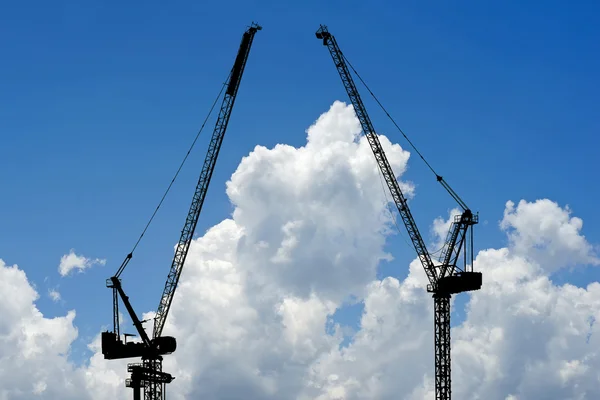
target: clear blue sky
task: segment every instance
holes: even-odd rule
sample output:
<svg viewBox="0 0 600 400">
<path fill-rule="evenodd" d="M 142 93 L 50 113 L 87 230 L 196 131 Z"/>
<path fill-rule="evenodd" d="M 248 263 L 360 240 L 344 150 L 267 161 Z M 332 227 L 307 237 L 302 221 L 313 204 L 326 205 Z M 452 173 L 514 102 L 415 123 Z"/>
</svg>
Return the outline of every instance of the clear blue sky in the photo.
<svg viewBox="0 0 600 400">
<path fill-rule="evenodd" d="M 277 143 L 304 145 L 306 128 L 337 99 L 348 101 L 327 51 L 313 36 L 320 23 L 327 24 L 347 56 L 418 147 L 488 224 L 478 227 L 477 248 L 502 247 L 504 238 L 497 228 L 506 200 L 549 198 L 572 208 L 584 221 L 584 233 L 592 243 L 600 243 L 596 180 L 600 99 L 600 26 L 600 3 L 589 1 L 436 2 L 328 1 L 130 2 L 73 0 L 4 2 L 0 7 L 0 151 L 0 201 L 0 258 L 25 270 L 42 295 L 37 306 L 48 316 L 64 314 L 66 309 L 76 308 L 81 345 L 111 320 L 111 296 L 104 283 L 128 253 L 186 151 L 230 69 L 244 29 L 254 20 L 264 27 L 256 38 L 197 233 L 201 233 L 232 212 L 224 192 L 225 182 L 240 161 L 257 143 L 269 147 Z M 205 152 L 206 141 L 201 141 L 123 278 L 136 308 L 141 312 L 156 307 Z M 412 157 L 407 177 L 419 185 L 413 211 L 425 234 L 432 219 L 454 206 L 419 160 Z M 89 257 L 107 258 L 107 265 L 61 280 L 56 270 L 61 256 L 72 248 Z M 362 90 L 376 128 L 406 147 L 405 142 Z M 399 262 L 384 271 L 402 277 L 396 267 L 414 258 L 401 241 L 394 239 L 390 245 Z M 600 277 L 590 270 L 556 278 L 582 284 Z M 48 288 L 58 285 L 65 303 L 53 304 L 46 295 Z M 132 281 L 143 275 L 145 287 Z"/>
</svg>

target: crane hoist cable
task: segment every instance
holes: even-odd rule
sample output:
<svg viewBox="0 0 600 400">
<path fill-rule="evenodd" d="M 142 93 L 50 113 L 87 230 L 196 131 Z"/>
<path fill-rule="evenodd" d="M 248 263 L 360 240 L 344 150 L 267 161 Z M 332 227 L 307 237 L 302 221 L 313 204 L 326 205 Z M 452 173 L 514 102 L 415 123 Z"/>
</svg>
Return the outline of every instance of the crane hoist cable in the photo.
<svg viewBox="0 0 600 400">
<path fill-rule="evenodd" d="M 353 66 L 344 54 L 342 53 L 343 58 L 347 64 L 383 111 L 407 141 L 417 154 L 436 177 L 437 181 L 441 183 L 446 190 L 461 207 L 463 211 L 468 209 L 466 204 L 450 186 L 444 179 L 444 178 L 435 171 L 431 165 L 399 126 L 394 119 L 388 112 L 360 75 Z"/>
<path fill-rule="evenodd" d="M 175 174 L 154 211 L 132 249 L 128 254 L 115 275 L 118 279 L 133 256 L 133 254 L 153 220 L 173 185 L 189 156 L 201 134 L 225 88 L 232 72 L 230 72 L 218 95 L 215 99 L 204 121 L 196 135 L 192 143 Z"/>
</svg>

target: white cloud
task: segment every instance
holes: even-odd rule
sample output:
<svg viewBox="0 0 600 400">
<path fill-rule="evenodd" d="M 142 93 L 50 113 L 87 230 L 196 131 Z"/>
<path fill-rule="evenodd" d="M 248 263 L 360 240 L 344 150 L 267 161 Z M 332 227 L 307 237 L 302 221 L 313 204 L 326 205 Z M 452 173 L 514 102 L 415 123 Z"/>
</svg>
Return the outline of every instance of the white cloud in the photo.
<svg viewBox="0 0 600 400">
<path fill-rule="evenodd" d="M 61 294 L 55 289 L 49 289 L 48 292 L 49 297 L 55 302 L 57 302 L 61 300 Z"/>
<path fill-rule="evenodd" d="M 246 398 L 311 399 L 355 399 L 432 398 L 433 373 L 432 299 L 425 291 L 426 277 L 418 261 L 411 263 L 409 276 L 402 283 L 393 278 L 376 281 L 374 273 L 378 260 L 386 256 L 382 251 L 385 235 L 389 234 L 390 218 L 384 210 L 384 198 L 369 147 L 353 135 L 330 131 L 358 129 L 356 123 L 341 122 L 354 116 L 338 102 L 308 130 L 308 145 L 298 149 L 281 145 L 269 150 L 259 146 L 240 165 L 228 184 L 228 194 L 235 207 L 232 219 L 222 222 L 193 244 L 182 287 L 176 300 L 168 330 L 188 340 L 180 345 L 185 354 L 205 354 L 199 366 L 197 357 L 178 355 L 177 366 L 186 371 L 186 395 L 220 399 L 244 393 Z M 563 241 L 578 243 L 580 261 L 590 256 L 580 249 L 591 248 L 577 230 L 572 237 L 560 236 L 573 221 L 562 218 L 541 233 L 521 229 L 519 216 L 505 221 L 514 238 L 510 247 L 479 252 L 476 268 L 484 271 L 484 289 L 469 302 L 467 320 L 454 330 L 455 395 L 465 398 L 530 398 L 527 385 L 540 385 L 521 369 L 518 375 L 510 359 L 526 359 L 505 351 L 528 354 L 518 343 L 527 336 L 522 332 L 508 336 L 502 323 L 535 332 L 535 324 L 528 312 L 545 319 L 553 310 L 548 306 L 536 311 L 544 292 L 552 291 L 564 302 L 568 288 L 553 285 L 535 260 L 536 249 L 519 243 L 518 236 L 557 237 L 554 246 L 563 246 Z M 339 350 L 342 338 L 338 329 L 332 336 L 326 335 L 327 319 L 352 294 L 364 297 L 365 310 L 352 344 Z M 541 336 L 541 347 L 565 340 L 559 321 L 568 321 L 556 316 L 555 330 Z M 568 365 L 575 371 L 587 371 L 580 356 L 568 357 L 556 356 L 557 365 Z M 438 240 L 444 238 L 450 222 L 438 219 L 432 228 Z M 573 323 L 588 327 L 583 339 L 589 334 L 589 315 L 570 314 Z M 547 354 L 531 352 L 526 363 L 543 363 Z M 561 375 L 584 379 L 592 378 L 568 372 Z M 394 165 L 399 172 L 405 169 L 405 162 Z M 501 306 L 495 305 L 498 298 L 507 298 Z M 567 301 L 567 309 L 580 303 Z M 565 212 L 556 205 L 556 216 Z M 506 379 L 512 384 L 497 386 Z M 185 328 L 187 319 L 195 322 Z M 344 263 L 337 262 L 345 254 Z"/>
<path fill-rule="evenodd" d="M 468 314 L 465 322 L 453 329 L 453 392 L 457 398 L 488 399 L 522 398 L 567 399 L 594 398 L 600 395 L 597 372 L 600 368 L 600 357 L 594 347 L 598 341 L 597 328 L 593 323 L 600 315 L 600 284 L 594 283 L 585 288 L 554 285 L 548 277 L 549 271 L 532 261 L 538 253 L 538 248 L 520 246 L 480 251 L 475 268 L 484 272 L 484 288 L 472 296 L 467 308 Z M 348 393 L 338 398 L 351 399 L 431 398 L 433 385 L 432 300 L 423 290 L 425 284 L 419 262 L 413 261 L 408 278 L 402 282 L 390 277 L 373 284 L 365 300 L 365 309 L 361 322 L 361 328 L 349 348 L 329 353 L 313 371 L 313 377 L 318 380 L 319 391 L 312 391 L 308 397 L 321 395 L 323 399 L 336 399 L 335 393 Z M 543 233 L 554 238 L 564 231 L 569 221 L 565 219 Z M 565 245 L 560 238 L 553 245 L 560 247 Z M 569 244 L 580 239 L 568 238 Z M 515 236 L 524 234 L 517 229 Z M 520 226 L 518 217 L 513 221 Z M 541 221 L 532 219 L 534 225 Z M 522 202 L 525 207 L 532 203 Z"/>
<path fill-rule="evenodd" d="M 58 269 L 61 276 L 67 276 L 71 271 L 76 270 L 82 272 L 86 269 L 90 268 L 94 265 L 106 265 L 106 259 L 93 259 L 87 258 L 82 255 L 77 255 L 72 248 L 69 253 L 62 256 L 60 262 Z"/>
<path fill-rule="evenodd" d="M 227 193 L 235 208 L 232 220 L 245 233 L 237 248 L 244 269 L 251 272 L 249 278 L 253 284 L 261 286 L 266 278 L 280 289 L 305 297 L 313 290 L 319 291 L 330 300 L 339 301 L 341 297 L 361 292 L 366 282 L 374 278 L 378 260 L 390 257 L 381 250 L 386 237 L 379 233 L 388 231 L 389 216 L 382 207 L 385 200 L 377 167 L 366 139 L 358 136 L 360 127 L 351 107 L 336 101 L 328 113 L 323 114 L 307 132 L 308 140 L 305 146 L 298 149 L 278 144 L 272 151 L 258 145 L 250 156 L 244 158 L 227 184 Z M 380 139 L 394 171 L 399 174 L 405 169 L 409 154 L 397 145 L 393 145 L 384 137 Z"/>
<path fill-rule="evenodd" d="M 547 199 L 541 199 L 531 203 L 521 200 L 515 209 L 515 203 L 508 200 L 504 213 L 504 217 L 500 224 L 501 229 L 507 231 L 513 250 L 519 254 L 525 254 L 543 267 L 547 271 L 551 272 L 561 267 L 574 265 L 578 263 L 599 265 L 600 261 L 594 253 L 592 247 L 580 233 L 584 222 L 579 217 L 570 217 L 571 211 L 568 206 L 563 209 L 556 203 Z"/>
<path fill-rule="evenodd" d="M 76 312 L 70 311 L 64 316 L 52 318 L 45 318 L 34 304 L 39 296 L 28 281 L 25 273 L 15 265 L 9 267 L 0 259 L 0 292 L 7 301 L 0 302 L 0 312 L 3 316 L 0 320 L 0 365 L 6 366 L 0 370 L 0 399 L 28 399 L 35 398 L 37 393 L 41 398 L 87 399 L 78 373 L 67 360 L 66 355 L 77 335 L 77 330 L 73 324 Z"/>
<path fill-rule="evenodd" d="M 426 277 L 418 260 L 411 262 L 407 279 L 376 279 L 375 273 L 379 260 L 392 257 L 383 251 L 386 236 L 393 233 L 375 163 L 365 140 L 357 137 L 359 127 L 350 107 L 337 102 L 308 131 L 307 145 L 298 148 L 282 145 L 269 149 L 259 146 L 243 160 L 227 185 L 228 195 L 235 208 L 232 217 L 217 224 L 193 242 L 164 333 L 178 337 L 178 352 L 165 358 L 165 369 L 178 378 L 169 387 L 169 398 L 314 400 L 395 399 L 433 399 L 433 321 L 431 296 L 425 292 Z M 550 200 L 508 203 L 501 227 L 508 232 L 508 247 L 482 250 L 477 254 L 475 269 L 484 272 L 484 287 L 468 299 L 466 320 L 453 329 L 453 391 L 456 398 L 501 400 L 538 398 L 551 400 L 599 398 L 598 372 L 600 367 L 598 328 L 594 321 L 600 318 L 600 284 L 594 283 L 585 288 L 554 284 L 549 277 L 555 270 L 568 267 L 573 258 L 578 263 L 596 263 L 592 248 L 581 234 L 581 221 Z M 0 278 L 0 293 L 16 301 L 0 305 L 3 319 L 0 324 L 21 333 L 22 347 L 8 348 L 9 359 L 37 357 L 36 362 L 0 373 L 0 398 L 30 398 L 35 391 L 41 391 L 39 398 L 130 399 L 131 391 L 123 386 L 128 360 L 106 361 L 99 352 L 99 337 L 89 346 L 95 353 L 88 365 L 73 367 L 64 355 L 76 335 L 71 312 L 53 324 L 35 308 L 36 294 L 17 267 L 1 267 L 0 272 L 20 276 L 20 285 Z M 340 327 L 330 323 L 331 315 L 351 296 L 362 298 L 365 307 L 351 345 L 340 347 L 343 337 Z M 380 138 L 397 174 L 405 170 L 409 154 L 384 138 Z M 445 234 L 449 222 L 439 218 L 430 229 Z"/>
</svg>

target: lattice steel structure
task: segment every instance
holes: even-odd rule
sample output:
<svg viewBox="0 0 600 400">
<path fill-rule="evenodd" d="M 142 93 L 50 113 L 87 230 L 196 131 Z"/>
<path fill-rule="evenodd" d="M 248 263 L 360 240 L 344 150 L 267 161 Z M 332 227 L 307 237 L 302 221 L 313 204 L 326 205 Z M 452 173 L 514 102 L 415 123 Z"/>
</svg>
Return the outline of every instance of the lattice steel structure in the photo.
<svg viewBox="0 0 600 400">
<path fill-rule="evenodd" d="M 161 336 L 194 234 L 231 114 L 255 34 L 263 27 L 253 23 L 244 33 L 234 64 L 225 85 L 226 89 L 201 172 L 168 275 L 167 279 L 156 314 L 152 338 L 149 338 L 121 286 L 120 275 L 132 257 L 132 253 L 129 254 L 115 275 L 107 281 L 107 286 L 113 289 L 113 331 L 102 332 L 102 349 L 105 359 L 117 359 L 141 357 L 142 363 L 128 364 L 128 370 L 132 375 L 126 382 L 126 386 L 132 388 L 134 393 L 134 400 L 138 400 L 143 389 L 144 400 L 164 400 L 166 385 L 174 379 L 171 375 L 162 371 L 163 355 L 170 354 L 176 350 L 177 345 L 174 337 Z M 118 298 L 122 300 L 143 342 L 138 343 L 122 341 L 119 329 Z"/>
<path fill-rule="evenodd" d="M 322 24 L 315 34 L 328 49 L 366 137 L 398 211 L 408 232 L 410 239 L 429 280 L 427 290 L 433 294 L 435 308 L 434 312 L 436 400 L 449 400 L 451 396 L 450 318 L 450 300 L 451 294 L 480 289 L 482 282 L 482 274 L 472 271 L 473 257 L 472 234 L 473 226 L 478 223 L 478 216 L 473 214 L 466 205 L 441 176 L 436 175 L 437 179 L 463 209 L 462 215 L 456 216 L 450 229 L 438 264 L 434 263 L 421 235 L 397 180 L 389 163 L 352 77 L 346 60 L 334 37 Z M 464 270 L 457 268 L 460 252 L 464 247 Z M 470 271 L 468 270 L 467 249 L 467 236 L 470 236 Z"/>
</svg>

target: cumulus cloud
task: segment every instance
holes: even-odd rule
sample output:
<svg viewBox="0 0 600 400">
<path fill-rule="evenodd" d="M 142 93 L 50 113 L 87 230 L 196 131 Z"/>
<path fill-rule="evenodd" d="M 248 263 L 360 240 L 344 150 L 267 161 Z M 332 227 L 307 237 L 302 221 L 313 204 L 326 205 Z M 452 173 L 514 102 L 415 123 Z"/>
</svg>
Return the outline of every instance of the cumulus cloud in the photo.
<svg viewBox="0 0 600 400">
<path fill-rule="evenodd" d="M 76 311 L 68 311 L 66 315 L 52 318 L 45 318 L 35 305 L 39 296 L 28 280 L 24 272 L 15 265 L 10 266 L 0 259 L 0 292 L 4 298 L 11 301 L 0 301 L 0 312 L 3 316 L 0 320 L 0 364 L 6 366 L 0 370 L 0 399 L 31 399 L 37 396 L 44 398 L 85 399 L 83 385 L 76 370 L 68 361 L 66 356 L 77 335 L 77 330 L 73 324 Z"/>
<path fill-rule="evenodd" d="M 95 265 L 106 265 L 106 259 L 92 259 L 85 257 L 82 255 L 77 255 L 72 248 L 69 253 L 62 256 L 60 262 L 58 269 L 61 276 L 67 276 L 71 271 L 76 270 L 82 272 L 86 269 L 90 268 Z"/>
<path fill-rule="evenodd" d="M 504 213 L 504 217 L 500 224 L 501 229 L 507 231 L 513 250 L 519 254 L 526 255 L 539 264 L 549 272 L 553 272 L 558 268 L 582 263 L 598 265 L 600 261 L 596 256 L 591 246 L 580 232 L 583 226 L 583 222 L 579 217 L 570 217 L 571 211 L 568 206 L 562 208 L 556 203 L 547 199 L 541 199 L 531 203 L 521 200 L 516 207 L 513 201 L 507 201 Z"/>
<path fill-rule="evenodd" d="M 249 156 L 244 158 L 227 184 L 227 193 L 234 206 L 233 221 L 244 233 L 238 246 L 238 253 L 253 285 L 276 285 L 277 289 L 305 297 L 316 291 L 336 302 L 348 295 L 362 293 L 367 282 L 374 278 L 378 261 L 391 256 L 382 250 L 386 234 L 390 232 L 390 215 L 385 210 L 385 198 L 377 166 L 365 136 L 358 137 L 361 128 L 351 105 L 335 102 L 328 113 L 323 114 L 307 132 L 307 145 L 298 149 L 282 144 L 270 150 L 258 145 Z M 380 140 L 394 171 L 398 177 L 405 169 L 410 154 L 383 136 Z"/>
<path fill-rule="evenodd" d="M 470 296 L 466 321 L 453 328 L 453 391 L 458 398 L 483 399 L 572 399 L 595 398 L 600 395 L 597 372 L 600 368 L 600 357 L 595 348 L 598 344 L 596 321 L 600 313 L 600 284 L 595 282 L 582 289 L 568 284 L 559 286 L 552 283 L 548 270 L 533 261 L 539 250 L 536 246 L 516 246 L 511 240 L 511 247 L 479 251 L 474 267 L 484 272 L 484 288 Z M 432 299 L 423 290 L 424 282 L 420 264 L 415 260 L 410 266 L 409 276 L 402 282 L 390 277 L 372 284 L 365 301 L 360 330 L 349 347 L 331 352 L 312 368 L 312 376 L 316 383 L 309 397 L 325 399 L 391 399 L 395 398 L 426 399 L 433 397 Z M 544 232 L 547 236 L 560 238 L 553 244 L 559 248 L 573 242 L 581 242 L 582 236 L 567 239 L 559 234 L 569 229 L 570 219 L 563 219 Z M 523 233 L 516 227 L 512 234 L 518 236 L 530 231 L 529 225 Z M 518 217 L 511 220 L 518 226 L 523 226 Z M 541 219 L 531 219 L 529 223 L 542 224 Z M 524 207 L 535 203 L 521 202 Z M 568 212 L 555 205 L 563 213 Z"/>
<path fill-rule="evenodd" d="M 61 300 L 61 294 L 55 289 L 49 289 L 48 292 L 49 297 L 55 302 L 57 302 Z"/>
<path fill-rule="evenodd" d="M 357 135 L 359 128 L 350 107 L 337 103 L 308 130 L 307 144 L 301 148 L 279 145 L 271 150 L 258 146 L 240 165 L 228 183 L 228 194 L 235 208 L 231 219 L 217 225 L 194 243 L 180 294 L 186 305 L 175 306 L 169 330 L 189 339 L 183 345 L 207 355 L 199 365 L 196 357 L 177 356 L 177 364 L 186 371 L 185 394 L 217 399 L 245 394 L 247 398 L 310 399 L 431 399 L 433 391 L 433 365 L 432 298 L 425 292 L 426 278 L 418 260 L 411 262 L 408 276 L 403 282 L 391 277 L 378 281 L 373 274 L 380 259 L 392 257 L 383 251 L 386 236 L 392 233 L 378 174 L 370 149 Z M 595 368 L 586 367 L 591 352 L 572 355 L 561 323 L 586 327 L 568 340 L 592 342 L 595 326 L 587 311 L 552 317 L 553 308 L 537 300 L 550 290 L 567 308 L 582 308 L 579 301 L 565 300 L 570 287 L 554 285 L 535 257 L 540 251 L 530 243 L 552 236 L 556 250 L 570 242 L 581 263 L 594 258 L 581 249 L 592 249 L 578 229 L 565 236 L 574 220 L 561 216 L 570 211 L 555 204 L 556 221 L 544 230 L 531 231 L 531 224 L 522 224 L 523 214 L 506 216 L 501 225 L 508 233 L 509 247 L 485 250 L 478 254 L 475 268 L 484 272 L 484 290 L 473 295 L 467 305 L 467 320 L 454 329 L 454 393 L 461 398 L 572 398 L 582 393 L 595 394 L 595 389 L 583 389 L 583 380 L 593 381 L 593 375 L 575 375 Z M 362 299 L 365 307 L 351 344 L 343 347 L 340 328 L 330 318 L 351 294 Z M 563 387 L 560 391 L 543 381 L 543 374 L 526 374 L 530 365 L 541 365 L 547 360 L 554 343 L 563 343 L 565 353 L 556 356 L 555 365 L 564 365 Z M 440 244 L 457 210 L 451 210 L 447 219 L 438 218 L 431 229 Z M 395 168 L 399 175 L 405 168 L 409 156 L 398 147 Z M 548 351 L 528 352 L 525 337 Z M 557 321 L 544 329 L 536 326 L 549 317 Z M 386 152 L 392 153 L 390 141 L 382 137 Z M 593 286 L 578 290 L 592 296 Z M 547 387 L 547 391 L 530 391 L 531 387 Z M 530 242 L 521 245 L 519 237 L 529 237 Z M 538 321 L 525 317 L 528 312 L 538 316 Z M 186 319 L 197 321 L 184 329 Z M 590 311 L 595 300 L 586 299 Z M 539 218 L 529 221 L 545 226 Z M 521 202 L 523 208 L 535 203 Z"/>
<path fill-rule="evenodd" d="M 234 207 L 233 214 L 193 242 L 164 333 L 178 337 L 178 352 L 165 358 L 164 369 L 178 378 L 169 387 L 169 398 L 314 400 L 433 399 L 433 302 L 426 290 L 426 277 L 418 260 L 396 268 L 409 270 L 404 281 L 391 277 L 377 279 L 376 270 L 381 260 L 394 260 L 384 249 L 386 238 L 394 232 L 376 165 L 350 106 L 337 102 L 308 129 L 306 145 L 296 148 L 280 144 L 270 149 L 258 146 L 243 159 L 227 185 L 227 194 Z M 566 208 L 547 200 L 509 202 L 500 225 L 506 232 L 508 246 L 481 250 L 475 259 L 475 269 L 484 272 L 484 287 L 468 296 L 465 321 L 453 327 L 453 392 L 456 398 L 501 400 L 538 398 L 553 400 L 595 398 L 600 396 L 597 372 L 600 368 L 598 328 L 595 322 L 600 316 L 600 284 L 593 283 L 584 288 L 552 283 L 552 273 L 574 262 L 596 264 L 593 248 L 581 233 L 582 222 Z M 0 387 L 20 394 L 4 398 L 28 398 L 37 390 L 39 398 L 130 399 L 131 391 L 123 386 L 128 360 L 106 361 L 100 353 L 98 336 L 89 346 L 95 355 L 85 365 L 72 366 L 65 355 L 76 334 L 71 313 L 56 322 L 50 342 L 27 339 L 23 354 L 38 355 L 38 364 L 10 370 L 20 381 L 0 375 Z M 36 294 L 17 267 L 4 267 L 0 269 L 21 277 L 20 290 L 0 279 L 0 293 L 24 297 L 3 311 L 9 326 L 38 321 L 34 333 L 51 326 L 35 307 Z M 331 318 L 352 298 L 357 298 L 365 305 L 350 343 L 345 345 L 343 328 Z M 382 144 L 398 177 L 404 172 L 410 154 L 381 135 Z M 439 239 L 446 235 L 449 220 L 439 217 L 430 228 Z M 25 356 L 9 348 L 14 359 Z"/>
</svg>

